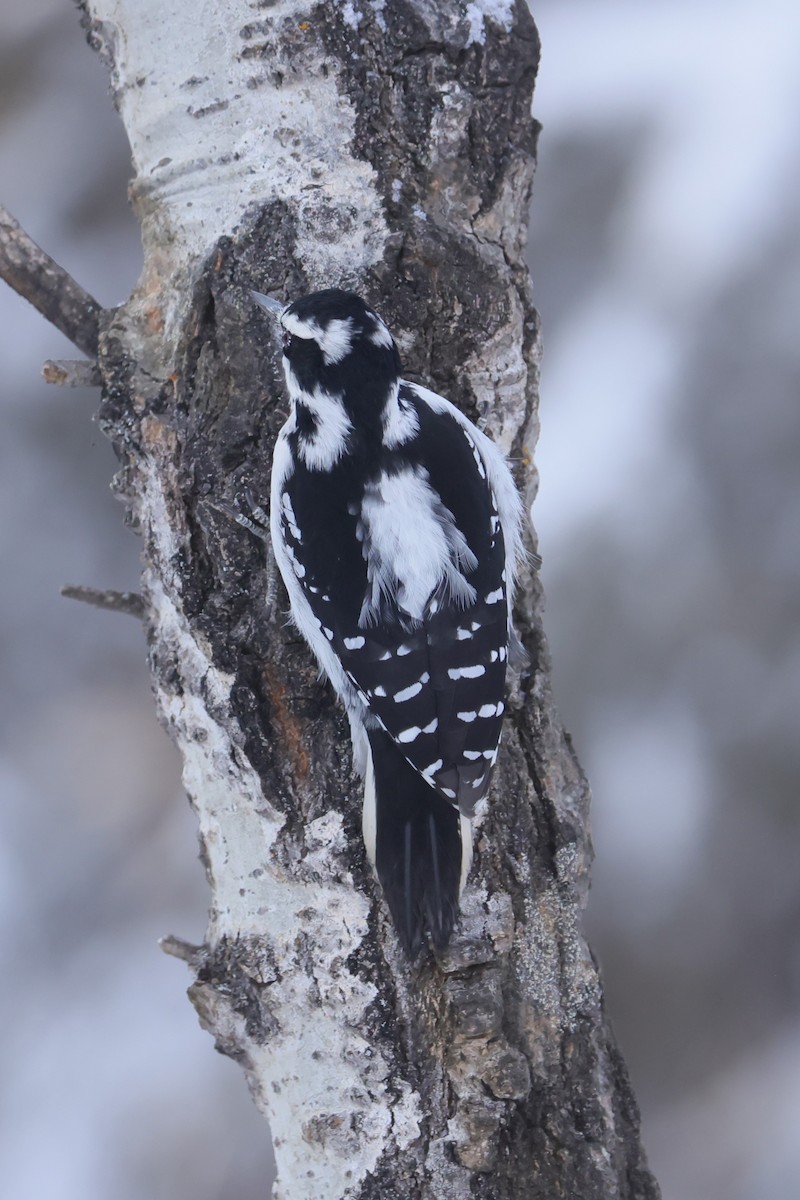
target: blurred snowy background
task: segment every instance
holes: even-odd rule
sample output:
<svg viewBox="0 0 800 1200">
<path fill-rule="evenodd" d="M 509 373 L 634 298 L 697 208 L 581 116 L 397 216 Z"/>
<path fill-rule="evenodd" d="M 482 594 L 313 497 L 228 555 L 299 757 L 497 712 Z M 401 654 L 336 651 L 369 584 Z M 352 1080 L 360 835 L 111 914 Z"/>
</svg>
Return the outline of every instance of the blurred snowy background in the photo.
<svg viewBox="0 0 800 1200">
<path fill-rule="evenodd" d="M 588 924 L 605 973 L 610 1010 L 642 1105 L 645 1143 L 667 1200 L 781 1200 L 800 1193 L 800 954 L 799 950 L 800 608 L 800 219 L 800 5 L 785 0 L 533 0 L 544 46 L 535 110 L 543 123 L 530 254 L 545 333 L 538 521 L 559 703 L 594 786 L 595 875 Z M 214 1053 L 183 994 L 189 975 L 155 947 L 164 932 L 200 940 L 207 896 L 176 757 L 153 716 L 141 636 L 134 622 L 59 599 L 62 582 L 135 588 L 139 550 L 108 490 L 114 456 L 92 421 L 96 394 L 49 389 L 37 379 L 41 361 L 73 351 L 26 305 L 0 286 L 0 553 L 4 580 L 0 598 L 0 1062 L 0 1180 L 13 1200 L 264 1200 L 270 1173 L 269 1146 L 237 1068 Z M 127 149 L 99 61 L 88 49 L 68 0 L 0 0 L 0 196 L 32 234 L 105 305 L 123 300 L 138 274 L 138 232 L 126 203 Z"/>
</svg>

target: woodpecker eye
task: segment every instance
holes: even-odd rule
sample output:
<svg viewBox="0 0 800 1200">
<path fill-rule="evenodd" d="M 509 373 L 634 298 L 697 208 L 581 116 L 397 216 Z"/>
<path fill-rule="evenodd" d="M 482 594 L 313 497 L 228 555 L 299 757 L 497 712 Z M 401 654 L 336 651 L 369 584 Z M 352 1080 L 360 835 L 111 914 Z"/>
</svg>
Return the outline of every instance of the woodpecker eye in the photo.
<svg viewBox="0 0 800 1200">
<path fill-rule="evenodd" d="M 292 346 L 293 340 L 293 335 L 288 331 L 284 329 L 283 332 L 282 339 L 283 353 L 288 354 Z"/>
</svg>

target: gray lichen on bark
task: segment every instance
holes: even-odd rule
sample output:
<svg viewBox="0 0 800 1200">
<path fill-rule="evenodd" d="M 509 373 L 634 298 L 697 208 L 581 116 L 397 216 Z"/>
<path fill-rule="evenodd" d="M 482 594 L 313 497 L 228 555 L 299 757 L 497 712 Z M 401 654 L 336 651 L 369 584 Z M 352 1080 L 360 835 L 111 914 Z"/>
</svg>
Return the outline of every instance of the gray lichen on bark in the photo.
<svg viewBox="0 0 800 1200">
<path fill-rule="evenodd" d="M 211 891 L 209 928 L 189 995 L 220 1049 L 240 1062 L 273 1131 L 281 1196 L 433 1198 L 551 1196 L 650 1198 L 658 1195 L 641 1153 L 635 1103 L 605 1018 L 598 975 L 579 928 L 591 858 L 587 784 L 553 709 L 536 574 L 525 571 L 517 618 L 531 666 L 516 682 L 488 815 L 480 830 L 460 929 L 445 957 L 411 967 L 401 958 L 359 835 L 361 788 L 352 771 L 346 721 L 296 634 L 268 617 L 263 547 L 222 511 L 245 487 L 266 498 L 272 445 L 286 412 L 273 341 L 247 297 L 250 286 L 290 298 L 330 283 L 354 287 L 376 305 L 399 339 L 408 375 L 445 394 L 481 422 L 517 461 L 520 486 L 533 498 L 538 332 L 523 255 L 537 134 L 530 107 L 539 49 L 535 27 L 525 4 L 405 1 L 312 5 L 292 0 L 255 6 L 235 0 L 220 12 L 221 29 L 199 28 L 194 6 L 179 0 L 157 9 L 128 0 L 86 0 L 87 31 L 107 58 L 137 170 L 131 193 L 144 230 L 145 269 L 131 300 L 103 322 L 99 358 L 104 384 L 101 419 L 122 461 L 116 487 L 143 539 L 143 595 L 155 694 L 163 719 L 181 750 Z"/>
</svg>

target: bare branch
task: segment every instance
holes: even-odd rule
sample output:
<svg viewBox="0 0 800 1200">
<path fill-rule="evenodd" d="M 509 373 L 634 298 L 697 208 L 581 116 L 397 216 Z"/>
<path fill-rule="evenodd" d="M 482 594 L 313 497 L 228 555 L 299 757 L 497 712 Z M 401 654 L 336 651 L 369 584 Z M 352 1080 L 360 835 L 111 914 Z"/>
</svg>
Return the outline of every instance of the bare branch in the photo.
<svg viewBox="0 0 800 1200">
<path fill-rule="evenodd" d="M 164 953 L 187 963 L 196 970 L 203 962 L 207 956 L 207 951 L 205 947 L 196 945 L 178 937 L 170 934 L 159 939 L 159 947 Z"/>
<path fill-rule="evenodd" d="M 142 621 L 144 614 L 144 603 L 142 597 L 139 593 L 96 589 L 82 586 L 64 585 L 60 590 L 61 595 L 96 607 L 129 615 Z"/>
<path fill-rule="evenodd" d="M 30 238 L 6 209 L 0 206 L 0 277 L 29 302 L 76 346 L 90 358 L 96 358 L 98 349 L 99 316 L 103 307 Z"/>
<path fill-rule="evenodd" d="M 42 370 L 42 376 L 47 383 L 71 388 L 82 387 L 101 387 L 102 378 L 98 367 L 96 363 L 84 360 L 55 360 L 47 359 L 43 365 Z"/>
</svg>

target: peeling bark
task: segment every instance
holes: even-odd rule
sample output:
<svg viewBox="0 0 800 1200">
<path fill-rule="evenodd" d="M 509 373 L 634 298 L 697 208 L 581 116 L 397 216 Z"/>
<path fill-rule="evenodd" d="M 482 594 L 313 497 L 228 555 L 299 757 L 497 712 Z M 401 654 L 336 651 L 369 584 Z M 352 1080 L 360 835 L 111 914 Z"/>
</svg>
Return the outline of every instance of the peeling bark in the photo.
<svg viewBox="0 0 800 1200">
<path fill-rule="evenodd" d="M 312 5 L 299 0 L 198 7 L 184 0 L 84 0 L 87 34 L 109 63 L 115 99 L 130 138 L 135 172 L 131 195 L 144 232 L 145 271 L 127 305 L 101 316 L 102 423 L 122 462 L 115 486 L 143 540 L 142 595 L 155 694 L 162 718 L 184 756 L 184 782 L 197 816 L 212 902 L 205 946 L 189 957 L 196 976 L 189 996 L 219 1049 L 239 1061 L 273 1132 L 281 1197 L 441 1200 L 481 1197 L 655 1198 L 659 1193 L 642 1157 L 635 1102 L 604 1014 L 598 975 L 580 930 L 591 856 L 586 782 L 552 706 L 538 581 L 529 571 L 521 588 L 518 621 L 532 665 L 514 689 L 487 819 L 480 830 L 460 928 L 443 961 L 404 962 L 365 857 L 360 831 L 361 786 L 352 774 L 347 722 L 297 636 L 267 612 L 264 547 L 223 512 L 245 487 L 267 498 L 271 451 L 286 405 L 271 333 L 249 300 L 249 287 L 290 298 L 332 284 L 353 287 L 378 308 L 398 338 L 407 374 L 456 401 L 520 462 L 519 483 L 533 499 L 538 338 L 523 254 L 536 139 L 530 104 L 538 57 L 537 31 L 521 0 L 370 0 Z"/>
</svg>

